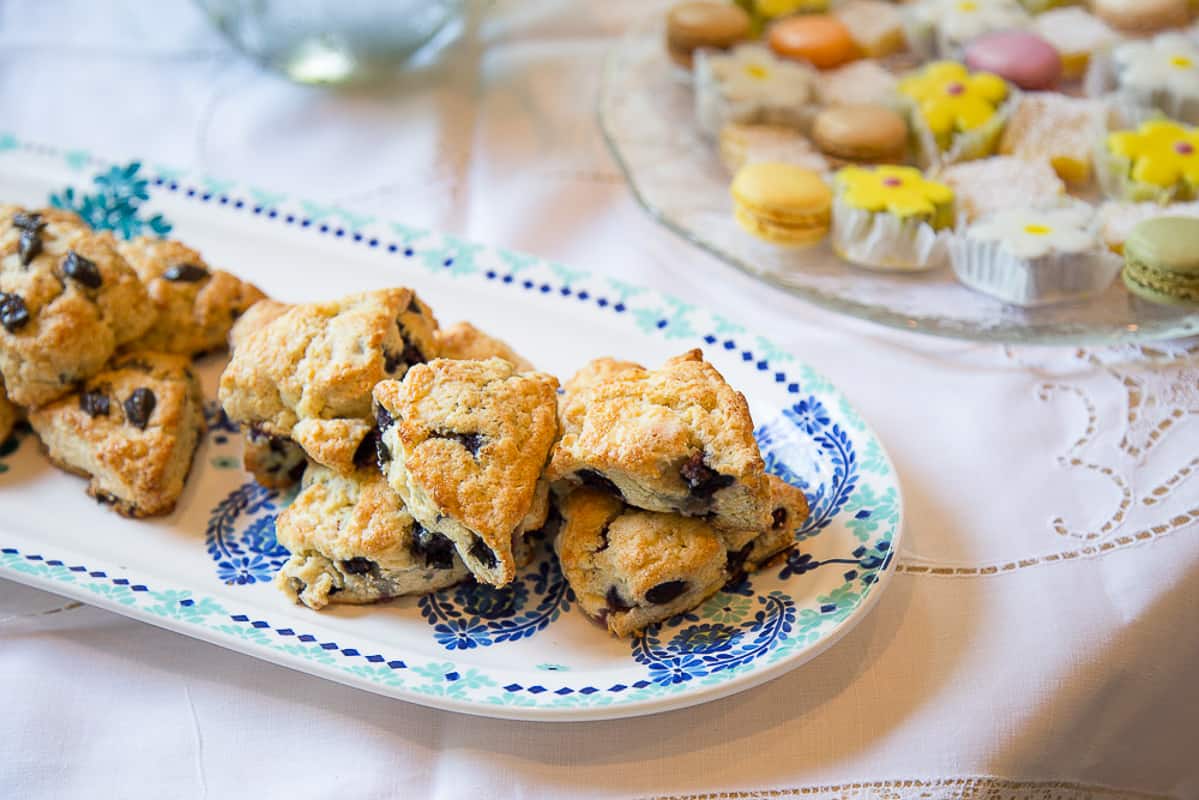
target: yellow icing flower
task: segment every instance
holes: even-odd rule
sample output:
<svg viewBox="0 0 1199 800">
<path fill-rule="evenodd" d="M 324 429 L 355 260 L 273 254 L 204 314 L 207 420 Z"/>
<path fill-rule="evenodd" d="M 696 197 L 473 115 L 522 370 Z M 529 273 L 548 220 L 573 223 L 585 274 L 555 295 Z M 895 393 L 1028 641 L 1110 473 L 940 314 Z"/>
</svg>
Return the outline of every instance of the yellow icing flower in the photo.
<svg viewBox="0 0 1199 800">
<path fill-rule="evenodd" d="M 952 226 L 954 191 L 944 184 L 926 179 L 921 171 L 912 167 L 885 165 L 874 168 L 850 166 L 837 171 L 835 179 L 842 201 L 853 207 L 872 212 L 886 212 L 901 217 L 926 217 L 935 229 Z"/>
<path fill-rule="evenodd" d="M 920 72 L 906 76 L 899 83 L 900 92 L 913 100 L 941 149 L 949 149 L 955 133 L 973 130 L 988 122 L 1008 95 L 1008 89 L 1004 80 L 990 73 L 971 73 L 960 63 L 948 61 L 931 63 Z"/>
<path fill-rule="evenodd" d="M 753 10 L 762 17 L 770 19 L 801 13 L 823 12 L 828 10 L 830 0 L 753 0 Z"/>
<path fill-rule="evenodd" d="M 1169 188 L 1181 184 L 1189 186 L 1192 192 L 1199 189 L 1199 129 L 1188 127 L 1169 120 L 1155 120 L 1144 123 L 1137 131 L 1126 131 L 1110 134 L 1107 141 L 1108 150 L 1118 156 L 1126 158 L 1131 162 L 1131 177 L 1134 181 L 1158 187 Z"/>
</svg>

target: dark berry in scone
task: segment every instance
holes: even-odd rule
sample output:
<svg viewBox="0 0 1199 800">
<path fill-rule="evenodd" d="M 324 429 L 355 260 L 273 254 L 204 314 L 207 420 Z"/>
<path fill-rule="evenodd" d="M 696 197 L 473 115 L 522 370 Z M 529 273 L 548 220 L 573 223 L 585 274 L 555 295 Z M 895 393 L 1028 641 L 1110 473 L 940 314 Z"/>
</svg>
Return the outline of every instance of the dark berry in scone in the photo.
<svg viewBox="0 0 1199 800">
<path fill-rule="evenodd" d="M 540 478 L 557 431 L 556 378 L 538 372 L 518 372 L 510 362 L 494 358 L 483 361 L 437 360 L 410 368 L 403 381 L 384 381 L 375 387 L 376 421 L 380 431 L 379 466 L 412 515 L 427 529 L 449 537 L 468 569 L 479 581 L 502 587 L 515 577 L 514 545 L 525 532 L 539 528 L 545 522 L 548 488 Z"/>
<path fill-rule="evenodd" d="M 51 461 L 62 469 L 90 478 L 88 493 L 102 503 L 112 505 L 119 513 L 136 518 L 170 513 L 181 494 L 204 426 L 201 388 L 186 356 L 138 351 L 117 358 L 110 367 L 87 380 L 79 391 L 30 413 L 31 424 L 48 451 Z"/>
</svg>

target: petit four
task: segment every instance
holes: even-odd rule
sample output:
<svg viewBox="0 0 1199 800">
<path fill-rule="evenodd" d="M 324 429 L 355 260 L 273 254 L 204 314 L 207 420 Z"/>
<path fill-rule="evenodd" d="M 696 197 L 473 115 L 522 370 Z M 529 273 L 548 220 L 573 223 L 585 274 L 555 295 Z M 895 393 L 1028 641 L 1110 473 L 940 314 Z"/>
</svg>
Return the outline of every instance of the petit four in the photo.
<svg viewBox="0 0 1199 800">
<path fill-rule="evenodd" d="M 1047 161 L 1027 161 L 1011 156 L 1000 156 L 947 166 L 939 172 L 936 177 L 954 189 L 960 214 L 968 222 L 994 211 L 1027 205 L 1030 198 L 1036 198 L 1042 203 L 1051 203 L 1066 197 L 1066 187 Z"/>
<path fill-rule="evenodd" d="M 786 163 L 818 172 L 826 172 L 829 168 L 828 162 L 807 137 L 793 128 L 779 125 L 748 123 L 730 123 L 722 129 L 719 141 L 720 159 L 730 175 L 735 175 L 744 165 L 762 162 Z"/>
<path fill-rule="evenodd" d="M 946 256 L 945 246 L 954 221 L 954 192 L 948 185 L 927 179 L 917 168 L 885 165 L 872 168 L 849 166 L 835 174 L 836 198 L 834 207 L 832 244 L 837 253 L 852 264 L 887 271 L 918 271 L 942 266 Z"/>
<path fill-rule="evenodd" d="M 1104 22 L 1081 7 L 1069 6 L 1051 10 L 1037 16 L 1033 21 L 1033 30 L 1053 46 L 1060 53 L 1064 80 L 1079 80 L 1084 76 L 1094 55 L 1105 51 L 1119 41 L 1119 36 Z"/>
<path fill-rule="evenodd" d="M 1105 108 L 1101 101 L 1073 98 L 1059 93 L 1040 92 L 1023 95 L 1016 106 L 1001 138 L 999 152 L 1026 160 L 1048 162 L 1063 180 L 1072 185 L 1084 185 L 1090 182 L 1092 171 L 1092 156 L 1095 140 L 1103 128 Z"/>
<path fill-rule="evenodd" d="M 954 273 L 963 284 L 1011 304 L 1030 307 L 1080 298 L 1107 289 L 1120 270 L 1120 259 L 1101 246 L 1094 225 L 1094 211 L 1087 203 L 1075 203 L 1061 206 L 1012 208 L 994 213 L 970 225 L 949 245 Z"/>
<path fill-rule="evenodd" d="M 985 34 L 971 41 L 965 48 L 965 63 L 971 70 L 993 73 L 1024 90 L 1044 90 L 1053 88 L 1062 76 L 1062 62 L 1060 54 L 1049 42 L 1032 32 L 1020 30 L 1007 30 Z"/>
<path fill-rule="evenodd" d="M 727 52 L 699 51 L 695 59 L 695 97 L 697 121 L 701 131 L 715 141 L 721 130 L 729 122 L 766 122 L 806 128 L 814 111 L 810 108 L 812 73 L 810 68 L 796 62 L 779 58 L 766 47 L 756 43 L 739 45 Z"/>
<path fill-rule="evenodd" d="M 1174 118 L 1190 124 L 1199 124 L 1199 42 L 1182 33 L 1172 32 L 1160 35 L 1150 40 L 1130 42 L 1116 47 L 1112 52 L 1112 66 L 1115 74 L 1116 90 L 1132 102 L 1159 110 Z"/>
<path fill-rule="evenodd" d="M 1092 11 L 1109 25 L 1123 32 L 1139 34 L 1150 33 L 1170 28 L 1185 26 L 1189 22 L 1190 10 L 1187 0 L 1091 0 Z"/>
<path fill-rule="evenodd" d="M 1115 132 L 1108 135 L 1098 162 L 1101 181 L 1108 196 L 1125 201 L 1155 201 L 1161 203 L 1192 200 L 1199 196 L 1199 130 L 1173 121 L 1158 119 L 1143 123 L 1138 129 Z"/>
<path fill-rule="evenodd" d="M 939 61 L 927 65 L 922 69 L 900 79 L 899 91 L 909 104 L 922 163 L 931 164 L 975 159 L 990 155 L 996 147 L 1010 108 L 1011 93 L 1004 79 L 989 73 L 970 73 L 963 64 L 951 61 Z"/>
</svg>

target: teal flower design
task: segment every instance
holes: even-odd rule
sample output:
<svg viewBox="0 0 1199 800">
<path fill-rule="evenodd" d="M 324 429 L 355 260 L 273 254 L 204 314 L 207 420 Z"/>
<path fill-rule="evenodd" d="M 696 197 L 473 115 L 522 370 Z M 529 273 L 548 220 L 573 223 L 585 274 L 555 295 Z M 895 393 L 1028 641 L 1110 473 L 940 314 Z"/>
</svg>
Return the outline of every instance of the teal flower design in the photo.
<svg viewBox="0 0 1199 800">
<path fill-rule="evenodd" d="M 141 207 L 149 200 L 148 179 L 140 175 L 141 163 L 136 161 L 123 166 L 113 167 L 92 179 L 97 191 L 91 194 L 77 194 L 72 186 L 50 196 L 51 206 L 76 212 L 92 227 L 98 230 L 111 230 L 126 240 L 143 235 L 165 236 L 173 227 L 159 213 L 146 217 L 141 212 Z"/>
<path fill-rule="evenodd" d="M 744 596 L 720 592 L 705 602 L 698 613 L 701 618 L 715 623 L 736 624 L 744 620 L 750 611 L 752 603 L 751 599 Z"/>
</svg>

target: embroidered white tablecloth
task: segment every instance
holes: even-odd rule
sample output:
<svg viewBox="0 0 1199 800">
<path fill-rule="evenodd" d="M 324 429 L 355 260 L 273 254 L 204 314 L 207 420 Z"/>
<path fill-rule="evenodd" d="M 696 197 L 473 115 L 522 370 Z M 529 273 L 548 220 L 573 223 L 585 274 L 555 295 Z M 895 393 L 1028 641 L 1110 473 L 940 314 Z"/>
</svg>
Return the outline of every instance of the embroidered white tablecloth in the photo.
<svg viewBox="0 0 1199 800">
<path fill-rule="evenodd" d="M 440 65 L 410 74 L 387 92 L 336 93 L 290 85 L 232 52 L 189 3 L 7 1 L 0 6 L 0 129 L 29 140 L 230 176 L 626 277 L 753 323 L 837 382 L 875 425 L 899 466 L 909 526 L 895 581 L 868 619 L 830 652 L 778 681 L 723 701 L 647 719 L 555 726 L 482 720 L 380 699 L 3 581 L 0 585 L 0 797 L 394 797 L 589 796 L 893 798 L 1038 798 L 1199 797 L 1199 589 L 1199 406 L 1199 344 L 1111 349 L 1016 349 L 922 338 L 823 313 L 726 268 L 657 226 L 637 207 L 601 142 L 593 112 L 603 54 L 649 3 L 512 0 L 495 4 Z"/>
</svg>

